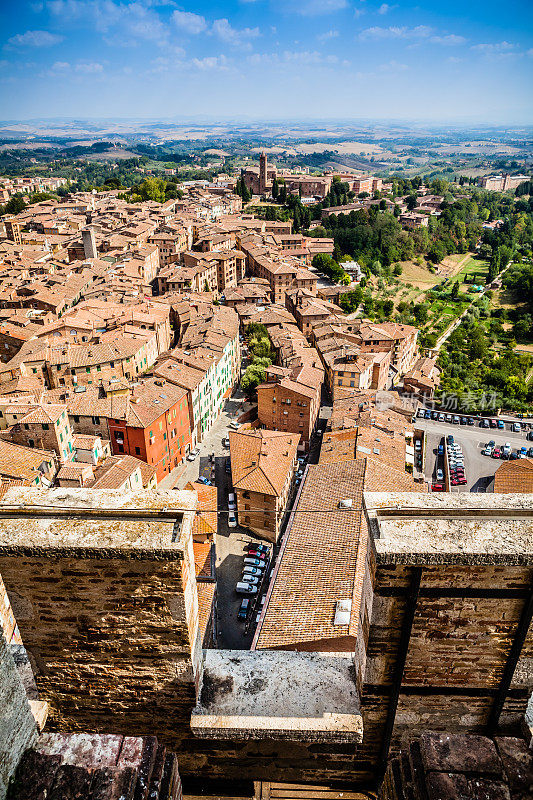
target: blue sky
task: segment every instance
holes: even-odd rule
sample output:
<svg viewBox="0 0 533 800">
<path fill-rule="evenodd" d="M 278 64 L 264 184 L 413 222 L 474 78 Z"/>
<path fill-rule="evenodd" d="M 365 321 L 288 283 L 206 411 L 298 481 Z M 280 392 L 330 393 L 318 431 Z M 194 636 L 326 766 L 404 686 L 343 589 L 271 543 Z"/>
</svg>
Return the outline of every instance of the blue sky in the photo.
<svg viewBox="0 0 533 800">
<path fill-rule="evenodd" d="M 0 0 L 0 119 L 43 117 L 99 117 L 188 118 L 199 115 L 221 119 L 264 118 L 383 118 L 533 123 L 533 3 L 529 0 L 450 0 L 437 2 L 352 0 L 192 0 L 185 4 L 167 0 Z"/>
</svg>

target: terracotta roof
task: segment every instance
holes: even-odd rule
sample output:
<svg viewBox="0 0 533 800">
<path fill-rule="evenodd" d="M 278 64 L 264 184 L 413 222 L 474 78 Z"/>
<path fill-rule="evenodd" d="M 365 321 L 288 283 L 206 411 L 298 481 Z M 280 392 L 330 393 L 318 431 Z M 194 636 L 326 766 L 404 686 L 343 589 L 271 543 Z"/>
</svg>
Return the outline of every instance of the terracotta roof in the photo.
<svg viewBox="0 0 533 800">
<path fill-rule="evenodd" d="M 201 641 L 203 642 L 205 638 L 207 628 L 211 617 L 216 591 L 216 582 L 197 582 L 198 604 L 198 622 Z"/>
<path fill-rule="evenodd" d="M 210 542 L 193 542 L 193 550 L 195 566 L 195 571 L 196 577 L 211 578 L 215 578 L 213 567 L 213 560 L 212 555 L 214 545 Z"/>
<path fill-rule="evenodd" d="M 39 468 L 44 461 L 53 463 L 55 458 L 55 454 L 48 451 L 23 446 L 0 439 L 0 474 L 4 477 L 23 480 L 33 482 L 39 473 Z"/>
<path fill-rule="evenodd" d="M 264 430 L 229 432 L 233 487 L 239 489 L 260 492 L 267 495 L 281 496 L 289 472 L 296 457 L 298 443 L 300 439 L 300 435 Z"/>
<path fill-rule="evenodd" d="M 196 534 L 210 536 L 216 535 L 217 529 L 218 516 L 216 511 L 218 500 L 217 486 L 207 486 L 198 482 L 188 482 L 184 488 L 192 490 L 196 492 L 198 497 L 197 513 L 193 524 L 193 536 Z"/>
<path fill-rule="evenodd" d="M 529 458 L 512 461 L 506 461 L 499 466 L 495 473 L 494 488 L 494 493 L 533 493 L 533 460 Z"/>
<path fill-rule="evenodd" d="M 307 647 L 311 644 L 345 638 L 345 645 L 337 644 L 339 650 L 354 650 L 354 639 L 358 623 L 353 614 L 345 624 L 334 625 L 337 601 L 351 601 L 356 593 L 358 575 L 356 569 L 362 518 L 362 496 L 366 461 L 352 461 L 308 466 L 300 496 L 279 562 L 262 625 L 257 636 L 256 649 Z M 339 502 L 348 498 L 353 502 L 350 508 L 339 508 Z"/>
</svg>

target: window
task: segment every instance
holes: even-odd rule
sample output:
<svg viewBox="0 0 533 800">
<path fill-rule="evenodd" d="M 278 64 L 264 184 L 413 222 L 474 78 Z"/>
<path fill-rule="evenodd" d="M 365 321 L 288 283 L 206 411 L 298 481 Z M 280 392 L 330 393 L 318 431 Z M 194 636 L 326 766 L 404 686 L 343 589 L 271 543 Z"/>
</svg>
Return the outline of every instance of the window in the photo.
<svg viewBox="0 0 533 800">
<path fill-rule="evenodd" d="M 28 442 L 28 443 L 30 447 L 34 447 L 34 443 L 35 444 L 33 439 L 29 439 Z"/>
<path fill-rule="evenodd" d="M 24 428 L 27 430 L 29 430 L 29 426 L 26 422 L 24 425 Z"/>
<path fill-rule="evenodd" d="M 136 455 L 140 455 L 141 453 L 140 447 L 136 446 L 135 449 L 135 453 Z"/>
<path fill-rule="evenodd" d="M 243 498 L 249 499 L 250 497 L 250 493 L 247 491 L 243 491 Z"/>
<path fill-rule="evenodd" d="M 47 423 L 43 423 L 42 425 L 42 429 L 45 430 L 49 430 L 49 424 Z M 26 427 L 28 427 L 27 425 Z"/>
<path fill-rule="evenodd" d="M 75 415 L 74 414 L 73 419 L 75 423 L 79 423 L 80 419 L 78 415 Z"/>
<path fill-rule="evenodd" d="M 90 373 L 90 367 L 86 367 L 86 373 Z"/>
<path fill-rule="evenodd" d="M 93 416 L 92 419 L 93 424 L 98 425 L 100 424 L 100 420 L 99 416 Z"/>
</svg>

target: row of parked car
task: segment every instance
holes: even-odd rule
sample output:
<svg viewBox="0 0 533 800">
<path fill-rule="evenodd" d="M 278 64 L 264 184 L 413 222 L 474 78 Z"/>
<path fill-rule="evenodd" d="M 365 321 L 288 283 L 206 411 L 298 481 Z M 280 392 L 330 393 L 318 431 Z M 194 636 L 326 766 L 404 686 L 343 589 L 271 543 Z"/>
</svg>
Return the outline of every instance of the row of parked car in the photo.
<svg viewBox="0 0 533 800">
<path fill-rule="evenodd" d="M 266 570 L 268 569 L 270 557 L 270 549 L 267 545 L 254 543 L 253 542 L 246 545 L 243 561 L 243 573 L 240 581 L 238 581 L 235 587 L 237 594 L 246 595 L 256 595 L 262 583 Z"/>
<path fill-rule="evenodd" d="M 475 422 L 474 417 L 447 413 L 421 408 L 417 413 L 417 417 L 452 424 L 474 426 Z M 481 418 L 478 423 L 480 428 L 496 428 L 501 430 L 505 430 L 505 424 L 503 420 L 496 418 Z M 529 429 L 528 439 L 533 440 L 533 430 L 529 430 L 532 427 L 527 423 L 514 422 L 509 424 L 512 431 L 518 433 Z"/>
<path fill-rule="evenodd" d="M 463 485 L 467 485 L 467 480 L 465 472 L 464 459 L 462 448 L 460 444 L 454 441 L 454 437 L 450 435 L 447 438 L 447 452 L 450 475 L 450 482 L 452 486 Z"/>
<path fill-rule="evenodd" d="M 533 446 L 529 447 L 523 446 L 513 451 L 510 442 L 506 442 L 502 447 L 496 446 L 494 440 L 489 440 L 482 451 L 482 454 L 497 459 L 515 460 L 522 458 L 533 458 Z"/>
</svg>

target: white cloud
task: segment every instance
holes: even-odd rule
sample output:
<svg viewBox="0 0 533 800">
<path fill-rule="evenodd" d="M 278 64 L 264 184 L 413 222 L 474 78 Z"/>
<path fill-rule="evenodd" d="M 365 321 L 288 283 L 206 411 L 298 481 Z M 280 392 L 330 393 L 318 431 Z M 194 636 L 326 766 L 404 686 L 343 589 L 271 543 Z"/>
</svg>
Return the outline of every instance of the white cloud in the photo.
<svg viewBox="0 0 533 800">
<path fill-rule="evenodd" d="M 288 5 L 289 10 L 305 16 L 313 16 L 324 15 L 348 8 L 348 0 L 293 0 Z"/>
<path fill-rule="evenodd" d="M 104 69 L 102 64 L 95 62 L 81 62 L 76 65 L 75 70 L 80 73 L 87 74 L 95 74 L 102 73 Z"/>
<path fill-rule="evenodd" d="M 339 31 L 337 30 L 330 30 L 328 31 L 323 33 L 317 36 L 317 40 L 324 42 L 338 37 L 339 35 Z"/>
<path fill-rule="evenodd" d="M 347 60 L 341 61 L 337 55 L 325 55 L 317 51 L 292 51 L 286 50 L 282 54 L 274 53 L 255 53 L 249 56 L 247 60 L 252 66 L 276 65 L 280 66 L 290 64 L 307 65 L 326 66 L 337 65 L 341 64 L 345 66 L 350 65 Z"/>
<path fill-rule="evenodd" d="M 466 43 L 466 38 L 460 35 L 452 34 L 448 34 L 440 36 L 434 36 L 429 40 L 433 43 L 445 46 L 457 46 L 462 45 Z"/>
<path fill-rule="evenodd" d="M 359 35 L 359 39 L 415 39 L 426 38 L 430 36 L 432 32 L 432 28 L 422 25 L 410 28 L 403 26 L 391 26 L 387 28 L 376 26 L 362 30 Z"/>
<path fill-rule="evenodd" d="M 502 41 L 497 43 L 483 43 L 472 46 L 473 50 L 481 52 L 490 54 L 495 53 L 508 52 L 517 48 L 517 45 L 506 41 Z"/>
<path fill-rule="evenodd" d="M 391 11 L 398 6 L 394 5 L 390 5 L 386 3 L 382 3 L 380 7 L 378 9 L 378 14 L 383 15 L 384 15 Z"/>
<path fill-rule="evenodd" d="M 49 31 L 37 30 L 29 31 L 23 34 L 18 34 L 12 37 L 8 40 L 8 44 L 14 46 L 39 47 L 47 47 L 55 45 L 63 41 L 63 37 L 59 35 L 50 33 Z"/>
<path fill-rule="evenodd" d="M 378 68 L 381 72 L 402 72 L 409 69 L 408 65 L 398 62 L 394 60 L 388 62 L 380 65 Z"/>
<path fill-rule="evenodd" d="M 205 18 L 203 16 L 190 12 L 177 11 L 173 12 L 172 18 L 175 25 L 188 33 L 193 35 L 201 33 L 206 29 L 207 25 Z"/>
<path fill-rule="evenodd" d="M 160 46 L 167 44 L 169 36 L 169 30 L 152 6 L 162 4 L 148 0 L 120 3 L 113 0 L 47 0 L 46 7 L 53 15 L 60 17 L 62 21 L 82 21 L 84 25 L 91 24 L 101 33 L 114 35 L 109 43 L 116 45 L 130 45 L 141 39 L 153 42 Z"/>
<path fill-rule="evenodd" d="M 70 69 L 71 66 L 69 62 L 57 61 L 51 66 L 51 71 L 56 72 L 62 72 L 66 70 Z"/>
<path fill-rule="evenodd" d="M 225 55 L 221 55 L 219 56 L 205 57 L 201 59 L 193 58 L 190 64 L 197 69 L 203 71 L 208 71 L 213 70 L 224 71 L 229 68 L 229 62 Z"/>
<path fill-rule="evenodd" d="M 233 47 L 240 47 L 244 49 L 251 49 L 251 45 L 249 39 L 257 38 L 260 34 L 259 28 L 252 28 L 236 29 L 230 24 L 227 18 L 223 18 L 214 21 L 212 25 L 211 32 L 221 40 Z"/>
</svg>

